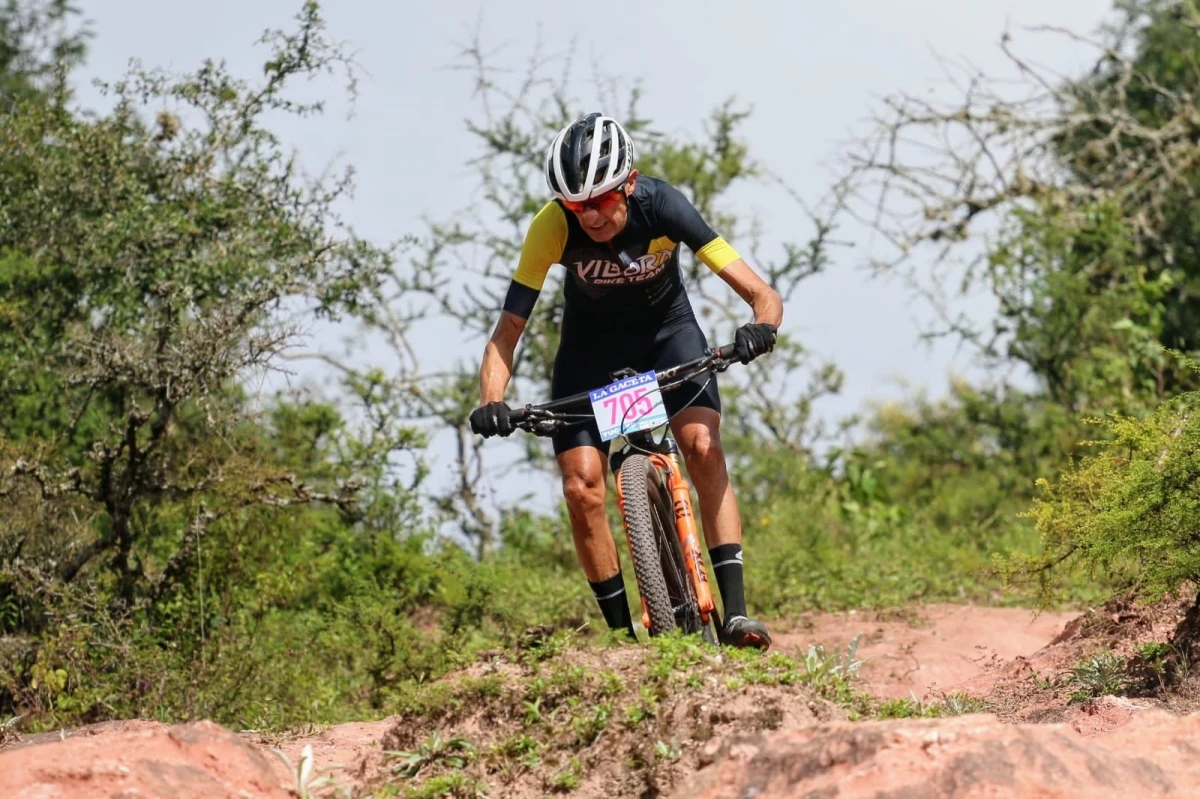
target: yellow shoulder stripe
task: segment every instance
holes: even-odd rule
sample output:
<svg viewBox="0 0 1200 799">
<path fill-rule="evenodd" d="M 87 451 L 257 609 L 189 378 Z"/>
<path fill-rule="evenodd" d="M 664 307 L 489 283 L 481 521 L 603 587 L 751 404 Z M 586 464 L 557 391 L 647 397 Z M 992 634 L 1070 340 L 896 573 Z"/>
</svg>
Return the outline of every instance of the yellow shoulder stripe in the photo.
<svg viewBox="0 0 1200 799">
<path fill-rule="evenodd" d="M 550 201 L 536 214 L 530 225 L 523 244 L 519 262 L 513 279 L 518 283 L 532 289 L 540 291 L 551 266 L 559 262 L 565 249 L 568 233 L 567 219 L 560 206 L 555 201 Z"/>
<path fill-rule="evenodd" d="M 721 237 L 718 236 L 700 249 L 695 255 L 714 272 L 719 272 L 731 263 L 741 258 L 738 252 Z"/>
</svg>

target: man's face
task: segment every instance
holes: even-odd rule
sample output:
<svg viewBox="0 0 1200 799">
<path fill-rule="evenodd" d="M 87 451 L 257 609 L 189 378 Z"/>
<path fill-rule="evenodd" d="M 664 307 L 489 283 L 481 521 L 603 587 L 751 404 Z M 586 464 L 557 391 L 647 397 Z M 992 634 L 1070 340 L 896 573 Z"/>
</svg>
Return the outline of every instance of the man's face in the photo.
<svg viewBox="0 0 1200 799">
<path fill-rule="evenodd" d="M 623 230 L 628 220 L 628 201 L 626 195 L 632 192 L 636 183 L 637 171 L 633 169 L 623 187 L 618 187 L 604 194 L 581 203 L 563 203 L 575 215 L 581 226 L 595 242 L 608 242 Z"/>
</svg>

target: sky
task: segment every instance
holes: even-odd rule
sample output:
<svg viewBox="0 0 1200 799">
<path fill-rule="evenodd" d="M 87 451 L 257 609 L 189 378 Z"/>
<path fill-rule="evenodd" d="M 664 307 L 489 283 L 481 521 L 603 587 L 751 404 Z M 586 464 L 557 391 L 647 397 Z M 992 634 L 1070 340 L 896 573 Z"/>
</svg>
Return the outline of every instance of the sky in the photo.
<svg viewBox="0 0 1200 799">
<path fill-rule="evenodd" d="M 688 137 L 716 106 L 732 95 L 754 111 L 741 129 L 754 157 L 778 174 L 808 203 L 818 204 L 834 178 L 831 166 L 853 137 L 867 133 L 869 118 L 887 94 L 931 91 L 945 82 L 936 56 L 968 60 L 987 71 L 1005 68 L 998 38 L 1011 26 L 1020 52 L 1054 69 L 1071 74 L 1087 63 L 1087 53 L 1057 38 L 1020 32 L 1028 25 L 1059 25 L 1090 34 L 1112 10 L 1109 0 L 867 0 L 823 4 L 776 0 L 731 4 L 701 0 L 580 4 L 530 0 L 504 2 L 339 0 L 322 5 L 331 37 L 348 42 L 365 72 L 352 118 L 335 102 L 325 118 L 285 119 L 275 129 L 315 172 L 332 159 L 355 165 L 357 188 L 345 214 L 361 234 L 381 242 L 423 230 L 423 217 L 444 218 L 471 202 L 477 181 L 466 162 L 477 153 L 463 122 L 477 112 L 469 74 L 449 68 L 477 30 L 496 63 L 522 68 L 539 40 L 547 50 L 574 53 L 579 62 L 577 95 L 592 100 L 589 64 L 599 61 L 607 72 L 642 82 L 642 109 L 663 131 Z M 951 372 L 975 374 L 968 355 L 945 342 L 931 348 L 918 342 L 918 321 L 928 316 L 895 282 L 870 279 L 864 265 L 873 245 L 865 230 L 839 230 L 854 246 L 837 249 L 828 271 L 804 283 L 785 310 L 785 326 L 819 355 L 834 360 L 846 374 L 845 390 L 816 409 L 830 421 L 860 409 L 867 400 L 897 395 L 899 378 L 939 394 Z M 117 79 L 132 60 L 177 71 L 195 69 L 205 57 L 224 59 L 235 74 L 256 78 L 267 51 L 253 44 L 267 27 L 289 29 L 301 0 L 209 0 L 203 3 L 132 0 L 85 0 L 80 5 L 95 34 L 85 72 L 89 78 Z M 740 211 L 761 218 L 768 253 L 785 239 L 804 240 L 810 231 L 795 205 L 777 187 L 745 187 L 730 198 Z M 84 84 L 77 99 L 85 105 L 104 107 L 103 98 Z M 480 345 L 474 342 L 445 356 L 477 361 Z M 323 90 L 337 96 L 339 84 L 330 81 Z M 552 502 L 556 489 L 550 485 L 541 500 Z M 975 312 L 988 314 L 986 301 Z"/>
</svg>

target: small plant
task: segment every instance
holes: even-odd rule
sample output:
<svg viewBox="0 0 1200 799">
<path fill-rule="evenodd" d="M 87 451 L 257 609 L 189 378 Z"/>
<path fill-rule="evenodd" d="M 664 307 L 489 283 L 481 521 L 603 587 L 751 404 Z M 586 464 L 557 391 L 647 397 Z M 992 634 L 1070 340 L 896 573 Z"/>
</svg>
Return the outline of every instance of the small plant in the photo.
<svg viewBox="0 0 1200 799">
<path fill-rule="evenodd" d="M 533 726 L 541 722 L 541 706 L 542 698 L 538 697 L 533 700 L 525 700 L 523 703 L 524 714 L 523 719 L 525 726 Z"/>
<path fill-rule="evenodd" d="M 987 711 L 987 706 L 983 701 L 959 692 L 946 696 L 940 706 L 943 712 L 939 715 L 957 716 Z"/>
<path fill-rule="evenodd" d="M 682 747 L 673 739 L 669 743 L 659 740 L 655 742 L 654 749 L 654 753 L 656 760 L 670 763 L 677 761 L 682 756 L 683 752 Z"/>
<path fill-rule="evenodd" d="M 642 685 L 639 690 L 639 702 L 625 707 L 625 722 L 630 727 L 635 727 L 646 719 L 655 717 L 658 707 L 658 696 L 650 685 Z"/>
<path fill-rule="evenodd" d="M 591 713 L 574 719 L 573 726 L 579 746 L 589 746 L 596 741 L 608 725 L 612 711 L 612 704 L 605 702 L 592 709 Z"/>
<path fill-rule="evenodd" d="M 518 647 L 522 652 L 522 661 L 531 664 L 542 662 L 556 657 L 566 650 L 576 634 L 574 630 L 562 630 L 554 631 L 543 626 L 531 628 L 525 631 L 518 643 Z"/>
<path fill-rule="evenodd" d="M 330 776 L 321 777 L 315 781 L 311 780 L 315 760 L 311 744 L 307 744 L 302 750 L 299 762 L 293 766 L 287 757 L 280 750 L 273 748 L 269 751 L 274 752 L 285 764 L 293 776 L 295 783 L 295 791 L 299 799 L 311 799 L 310 790 L 332 784 L 337 784 L 337 780 Z M 347 790 L 343 787 L 343 792 L 348 794 Z"/>
<path fill-rule="evenodd" d="M 1056 683 L 1056 679 L 1052 676 L 1048 677 L 1042 676 L 1041 672 L 1031 668 L 1029 673 L 1025 679 L 1032 683 L 1038 690 L 1048 690 L 1053 688 Z"/>
<path fill-rule="evenodd" d="M 1147 642 L 1140 647 L 1139 652 L 1142 667 L 1147 674 L 1152 676 L 1160 688 L 1165 686 L 1167 678 L 1168 657 L 1175 651 L 1170 644 L 1159 642 Z"/>
<path fill-rule="evenodd" d="M 493 750 L 494 754 L 507 761 L 514 761 L 523 769 L 530 769 L 538 767 L 542 763 L 540 753 L 544 746 L 535 738 L 526 734 L 518 734 L 509 737 L 495 746 Z"/>
<path fill-rule="evenodd" d="M 494 773 L 505 784 L 511 783 L 523 775 L 541 766 L 543 762 L 540 752 L 547 747 L 532 736 L 520 734 L 510 737 L 492 747 L 488 755 L 487 773 Z"/>
<path fill-rule="evenodd" d="M 572 757 L 564 768 L 557 771 L 552 778 L 551 785 L 553 791 L 557 793 L 563 793 L 572 791 L 578 788 L 582 782 L 582 765 L 578 758 Z"/>
<path fill-rule="evenodd" d="M 461 768 L 475 758 L 475 747 L 465 738 L 459 735 L 444 740 L 440 733 L 434 733 L 427 741 L 421 744 L 416 751 L 385 751 L 384 754 L 389 757 L 402 758 L 403 762 L 395 767 L 394 772 L 406 778 L 413 778 L 426 768 L 440 763 L 455 769 Z"/>
<path fill-rule="evenodd" d="M 456 799 L 477 799 L 488 795 L 488 785 L 481 781 L 470 779 L 460 771 L 456 770 L 447 774 L 436 776 L 427 780 L 419 786 L 407 788 L 405 792 L 406 799 L 439 799 L 443 797 L 452 797 Z"/>
<path fill-rule="evenodd" d="M 587 674 L 582 667 L 577 665 L 556 668 L 552 673 L 551 686 L 556 694 L 566 696 L 580 694 L 586 681 Z"/>
<path fill-rule="evenodd" d="M 846 704 L 851 701 L 854 693 L 852 683 L 860 669 L 868 661 L 855 658 L 862 636 L 860 632 L 852 639 L 843 653 L 828 653 L 821 644 L 810 644 L 803 661 L 804 673 L 803 681 L 823 697 Z"/>
<path fill-rule="evenodd" d="M 1079 689 L 1071 694 L 1071 701 L 1083 701 L 1105 695 L 1115 695 L 1123 693 L 1127 687 L 1127 681 L 1125 675 L 1125 660 L 1111 652 L 1106 650 L 1095 654 L 1078 663 L 1069 671 L 1068 684 L 1078 685 Z"/>
<path fill-rule="evenodd" d="M 884 719 L 921 718 L 935 718 L 981 712 L 987 707 L 979 700 L 961 693 L 954 693 L 936 702 L 925 702 L 915 696 L 887 701 L 880 704 L 875 711 L 876 717 Z"/>
<path fill-rule="evenodd" d="M 623 691 L 623 684 L 621 679 L 618 675 L 611 671 L 605 670 L 601 676 L 601 693 L 607 696 L 617 696 Z"/>
<path fill-rule="evenodd" d="M 926 711 L 919 699 L 912 698 L 899 698 L 881 703 L 874 714 L 880 719 L 898 719 L 922 717 L 926 715 Z"/>
<path fill-rule="evenodd" d="M 1129 688 L 1139 679 L 1142 683 L 1142 687 L 1150 690 L 1165 691 L 1169 685 L 1185 681 L 1190 673 L 1190 658 L 1187 648 L 1179 649 L 1167 642 L 1147 642 L 1140 647 L 1136 657 L 1131 658 L 1127 668 Z"/>
<path fill-rule="evenodd" d="M 24 715 L 16 715 L 0 723 L 0 745 L 2 745 L 19 739 L 19 734 L 16 727 Z"/>
</svg>

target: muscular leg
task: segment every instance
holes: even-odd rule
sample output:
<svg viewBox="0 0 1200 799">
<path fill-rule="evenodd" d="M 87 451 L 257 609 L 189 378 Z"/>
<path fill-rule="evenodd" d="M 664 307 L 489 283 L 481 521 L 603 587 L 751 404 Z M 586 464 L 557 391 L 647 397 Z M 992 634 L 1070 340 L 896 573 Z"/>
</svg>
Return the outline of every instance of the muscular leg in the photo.
<svg viewBox="0 0 1200 799">
<path fill-rule="evenodd" d="M 725 544 L 741 544 L 742 536 L 739 509 L 728 474 L 719 431 L 720 413 L 705 407 L 690 407 L 677 414 L 671 421 L 672 431 L 682 453 L 688 474 L 698 494 L 699 508 L 705 540 L 709 549 Z"/>
<path fill-rule="evenodd" d="M 595 596 L 599 607 L 610 629 L 623 629 L 636 640 L 616 548 L 605 511 L 607 463 L 602 451 L 592 446 L 576 446 L 558 454 L 557 459 L 562 476 L 562 484 L 578 558 Z"/>
<path fill-rule="evenodd" d="M 721 594 L 726 621 L 723 639 L 738 646 L 768 647 L 771 639 L 764 625 L 747 618 L 743 583 L 742 534 L 739 509 L 728 474 L 719 432 L 720 413 L 712 408 L 692 406 L 681 411 L 672 419 L 672 431 L 681 451 L 688 474 L 697 491 L 704 534 L 714 574 Z"/>
<path fill-rule="evenodd" d="M 618 573 L 620 564 L 605 511 L 607 464 L 600 450 L 589 446 L 577 446 L 556 456 L 562 476 L 562 487 L 568 510 L 576 552 L 584 572 L 590 582 L 600 582 Z"/>
</svg>

